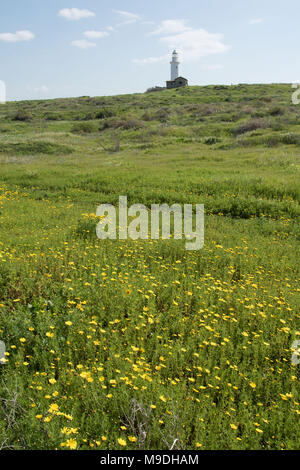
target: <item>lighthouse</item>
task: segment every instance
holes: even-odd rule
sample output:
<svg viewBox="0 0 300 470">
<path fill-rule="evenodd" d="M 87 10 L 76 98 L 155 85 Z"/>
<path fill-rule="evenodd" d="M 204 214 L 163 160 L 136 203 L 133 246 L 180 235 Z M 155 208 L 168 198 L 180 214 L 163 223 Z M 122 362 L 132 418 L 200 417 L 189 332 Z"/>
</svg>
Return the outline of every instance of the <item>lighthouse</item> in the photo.
<svg viewBox="0 0 300 470">
<path fill-rule="evenodd" d="M 172 54 L 172 61 L 170 62 L 171 66 L 171 80 L 167 81 L 166 84 L 166 88 L 168 89 L 177 88 L 181 87 L 188 86 L 188 81 L 186 78 L 179 76 L 179 66 L 180 64 L 177 51 L 175 49 Z"/>
<path fill-rule="evenodd" d="M 176 50 L 174 50 L 172 56 L 172 61 L 170 62 L 171 66 L 171 81 L 173 81 L 177 79 L 179 75 L 179 67 L 180 63 L 178 58 L 178 54 Z"/>
</svg>

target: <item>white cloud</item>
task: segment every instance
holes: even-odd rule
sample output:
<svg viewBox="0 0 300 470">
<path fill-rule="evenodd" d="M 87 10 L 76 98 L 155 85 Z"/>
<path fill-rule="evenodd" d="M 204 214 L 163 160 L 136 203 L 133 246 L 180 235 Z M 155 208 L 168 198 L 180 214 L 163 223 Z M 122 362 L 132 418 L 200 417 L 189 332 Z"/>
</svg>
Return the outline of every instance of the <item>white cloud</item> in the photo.
<svg viewBox="0 0 300 470">
<path fill-rule="evenodd" d="M 143 59 L 134 59 L 133 63 L 138 63 L 142 64 L 153 63 L 163 61 L 168 58 L 170 53 L 173 49 L 177 49 L 180 53 L 180 58 L 186 61 L 195 61 L 203 57 L 211 54 L 224 53 L 231 47 L 223 43 L 223 34 L 218 34 L 210 33 L 203 29 L 195 29 L 187 26 L 186 21 L 180 19 L 178 20 L 166 20 L 160 23 L 159 27 L 150 34 L 160 36 L 159 40 L 166 45 L 169 51 L 168 56 L 158 57 L 151 57 Z"/>
<path fill-rule="evenodd" d="M 46 93 L 50 90 L 49 89 L 46 85 L 43 85 L 39 87 L 35 87 L 34 90 L 33 88 L 34 92 L 39 93 Z"/>
<path fill-rule="evenodd" d="M 84 32 L 84 36 L 90 39 L 98 39 L 109 36 L 109 33 L 105 31 L 101 31 L 89 30 L 91 31 L 86 31 Z"/>
<path fill-rule="evenodd" d="M 221 34 L 213 34 L 201 29 L 190 29 L 181 33 L 169 36 L 163 37 L 160 40 L 167 45 L 169 49 L 179 49 L 184 60 L 188 61 L 197 60 L 202 57 L 212 54 L 223 53 L 229 49 L 229 46 L 224 44 L 222 41 L 223 37 Z"/>
<path fill-rule="evenodd" d="M 85 9 L 71 8 L 72 9 L 64 8 L 66 9 L 61 9 L 58 14 L 58 16 L 65 18 L 72 21 L 79 20 L 83 18 L 94 17 L 95 13 L 89 10 Z"/>
<path fill-rule="evenodd" d="M 85 39 L 81 39 L 83 40 L 76 40 L 71 42 L 71 45 L 81 49 L 86 49 L 97 46 L 96 45 L 96 44 Z"/>
<path fill-rule="evenodd" d="M 252 25 L 262 23 L 263 19 L 262 21 L 262 18 L 256 18 L 251 20 L 250 19 L 249 24 L 250 24 Z"/>
<path fill-rule="evenodd" d="M 15 33 L 0 33 L 0 41 L 15 43 L 16 42 L 29 41 L 33 39 L 34 39 L 35 35 L 31 32 L 27 30 L 21 30 L 23 31 L 18 31 Z"/>
<path fill-rule="evenodd" d="M 143 65 L 150 64 L 167 61 L 170 56 L 169 57 L 169 54 L 159 57 L 150 57 L 143 59 L 133 59 L 132 62 L 136 64 Z"/>
<path fill-rule="evenodd" d="M 219 64 L 202 64 L 201 68 L 204 70 L 219 70 L 224 68 L 223 65 Z"/>
<path fill-rule="evenodd" d="M 121 24 L 132 24 L 137 22 L 141 20 L 141 16 L 138 14 L 136 14 L 121 10 L 114 10 L 119 16 L 123 21 Z"/>
<path fill-rule="evenodd" d="M 158 28 L 154 31 L 149 34 L 151 35 L 157 35 L 174 34 L 189 30 L 190 29 L 186 24 L 186 20 L 178 19 L 180 20 L 165 20 L 161 22 Z"/>
<path fill-rule="evenodd" d="M 142 24 L 145 25 L 151 25 L 151 26 L 155 25 L 155 22 L 153 21 L 142 21 Z"/>
</svg>

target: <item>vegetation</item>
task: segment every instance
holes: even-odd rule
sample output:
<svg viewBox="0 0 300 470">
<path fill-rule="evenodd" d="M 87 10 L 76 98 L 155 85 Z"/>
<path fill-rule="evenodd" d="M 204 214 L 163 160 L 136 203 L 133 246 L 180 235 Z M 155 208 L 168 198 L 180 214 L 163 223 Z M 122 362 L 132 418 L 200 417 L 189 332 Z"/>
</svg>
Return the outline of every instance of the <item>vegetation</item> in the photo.
<svg viewBox="0 0 300 470">
<path fill-rule="evenodd" d="M 300 339 L 299 316 L 300 117 L 298 107 L 291 104 L 291 90 L 289 85 L 239 85 L 235 86 L 193 87 L 133 95 L 8 103 L 0 106 L 0 339 L 6 343 L 8 361 L 0 366 L 0 448 L 29 449 L 168 449 L 279 449 L 298 449 L 300 440 L 299 366 L 292 364 L 292 342 Z M 184 240 L 154 241 L 99 241 L 95 234 L 97 206 L 102 203 L 118 204 L 119 195 L 128 195 L 128 204 L 177 203 L 205 203 L 205 246 L 200 252 L 186 252 Z"/>
</svg>

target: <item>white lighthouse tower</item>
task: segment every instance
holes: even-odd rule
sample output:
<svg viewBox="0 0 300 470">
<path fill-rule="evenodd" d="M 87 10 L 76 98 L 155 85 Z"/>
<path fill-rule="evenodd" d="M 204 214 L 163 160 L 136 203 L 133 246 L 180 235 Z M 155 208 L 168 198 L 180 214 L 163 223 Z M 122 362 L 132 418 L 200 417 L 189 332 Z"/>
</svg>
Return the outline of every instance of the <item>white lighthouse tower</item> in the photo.
<svg viewBox="0 0 300 470">
<path fill-rule="evenodd" d="M 172 61 L 170 62 L 171 66 L 171 81 L 172 81 L 176 80 L 179 76 L 179 67 L 180 63 L 178 59 L 178 54 L 176 50 L 174 50 L 172 56 Z"/>
<path fill-rule="evenodd" d="M 178 54 L 176 50 L 174 50 L 172 54 L 172 61 L 170 62 L 171 66 L 171 80 L 167 81 L 166 84 L 166 88 L 169 89 L 181 87 L 188 86 L 188 81 L 186 78 L 179 76 L 179 67 L 180 63 L 178 58 Z"/>
</svg>

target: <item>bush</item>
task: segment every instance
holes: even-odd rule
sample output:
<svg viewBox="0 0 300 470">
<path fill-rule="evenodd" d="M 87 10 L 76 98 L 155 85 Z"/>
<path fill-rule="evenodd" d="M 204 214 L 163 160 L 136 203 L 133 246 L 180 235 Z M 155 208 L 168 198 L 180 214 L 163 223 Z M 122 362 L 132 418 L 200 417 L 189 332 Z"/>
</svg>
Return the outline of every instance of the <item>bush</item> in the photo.
<svg viewBox="0 0 300 470">
<path fill-rule="evenodd" d="M 242 139 L 238 141 L 238 145 L 243 147 L 260 145 L 268 147 L 273 147 L 277 146 L 281 144 L 286 145 L 295 145 L 300 146 L 300 134 L 289 133 L 288 134 L 274 135 L 270 135 L 253 137 L 246 139 Z"/>
<path fill-rule="evenodd" d="M 104 108 L 104 109 L 98 111 L 95 116 L 95 119 L 105 119 L 113 116 L 113 112 L 110 110 Z"/>
<path fill-rule="evenodd" d="M 283 144 L 290 145 L 300 145 L 300 136 L 299 134 L 289 133 L 281 136 L 281 141 Z"/>
<path fill-rule="evenodd" d="M 148 88 L 146 91 L 146 93 L 149 93 L 162 91 L 166 89 L 167 88 L 163 87 L 156 86 L 154 87 Z"/>
<path fill-rule="evenodd" d="M 54 155 L 65 155 L 69 154 L 73 152 L 72 148 L 65 145 L 58 144 L 47 142 L 41 141 L 37 141 L 37 142 L 0 144 L 0 153 L 6 153 L 18 155 L 33 155 L 37 154 Z"/>
<path fill-rule="evenodd" d="M 231 133 L 235 136 L 241 135 L 245 133 L 259 129 L 264 129 L 269 127 L 269 122 L 263 119 L 252 119 L 230 130 Z"/>
<path fill-rule="evenodd" d="M 72 126 L 71 132 L 75 133 L 84 134 L 89 134 L 97 132 L 97 127 L 94 123 L 88 122 L 81 122 L 83 123 L 79 123 Z"/>
<path fill-rule="evenodd" d="M 196 117 L 203 117 L 213 115 L 215 112 L 216 114 L 216 109 L 213 107 L 208 105 L 208 106 L 201 107 L 196 114 Z"/>
<path fill-rule="evenodd" d="M 109 119 L 105 120 L 103 124 L 100 128 L 100 130 L 111 129 L 121 129 L 125 130 L 134 129 L 138 129 L 144 127 L 145 125 L 142 121 L 134 118 L 122 119 L 118 119 L 112 118 L 114 119 Z"/>
<path fill-rule="evenodd" d="M 13 118 L 14 121 L 28 122 L 32 120 L 33 118 L 33 117 L 30 113 L 25 110 L 18 110 L 16 114 Z"/>
<path fill-rule="evenodd" d="M 150 121 L 154 120 L 153 117 L 153 115 L 148 111 L 147 111 L 143 114 L 142 119 L 145 121 Z"/>
<path fill-rule="evenodd" d="M 277 116 L 285 114 L 285 110 L 282 108 L 278 106 L 275 106 L 273 107 L 268 110 L 268 114 L 272 116 Z"/>
<path fill-rule="evenodd" d="M 95 238 L 96 234 L 96 230 L 97 222 L 94 220 L 90 220 L 82 221 L 80 220 L 77 225 L 76 229 L 75 230 L 75 236 L 79 237 L 83 239 L 90 239 Z"/>
<path fill-rule="evenodd" d="M 0 300 L 2 300 L 2 298 L 5 298 L 5 295 L 8 291 L 9 287 L 11 284 L 11 276 L 9 270 L 4 266 L 0 265 Z"/>
<path fill-rule="evenodd" d="M 164 107 L 155 111 L 152 116 L 154 121 L 155 120 L 162 122 L 166 122 L 169 118 L 171 113 L 170 114 L 170 109 L 166 107 Z"/>
<path fill-rule="evenodd" d="M 48 121 L 58 121 L 63 120 L 63 116 L 61 114 L 55 113 L 49 113 L 45 115 L 45 119 Z"/>
<path fill-rule="evenodd" d="M 96 118 L 94 113 L 87 113 L 83 118 L 84 121 L 88 121 L 95 120 Z"/>
<path fill-rule="evenodd" d="M 221 139 L 220 139 L 216 137 L 208 137 L 203 140 L 203 142 L 204 144 L 209 145 L 214 145 L 221 142 Z"/>
</svg>

